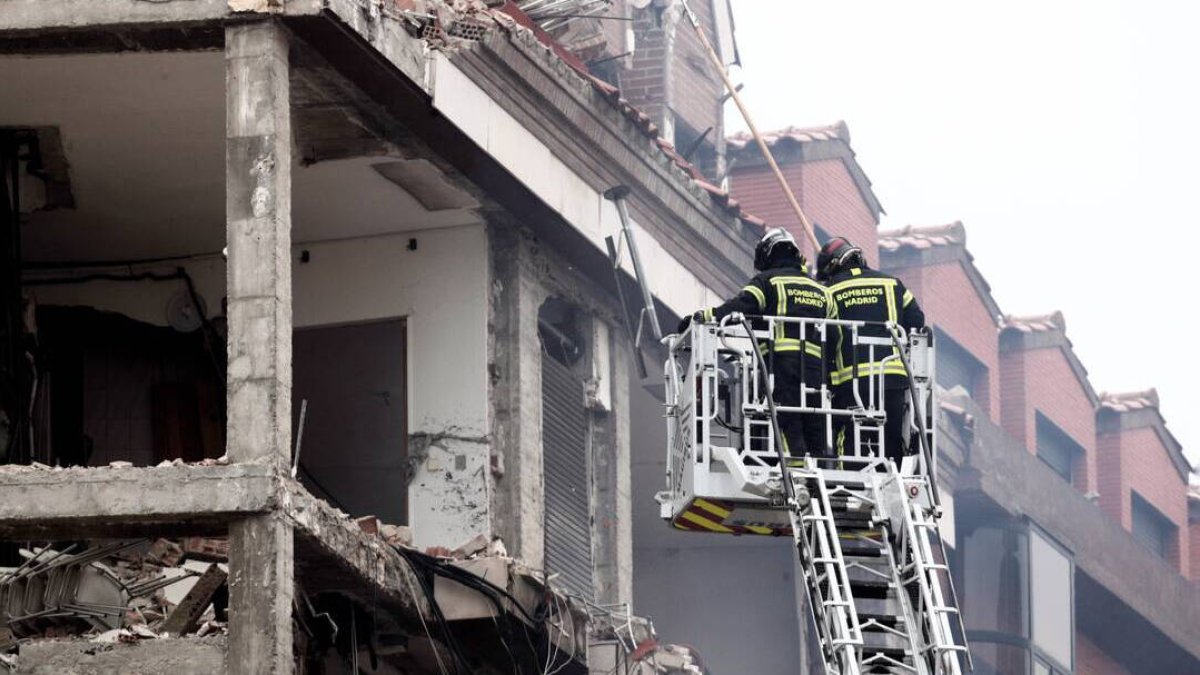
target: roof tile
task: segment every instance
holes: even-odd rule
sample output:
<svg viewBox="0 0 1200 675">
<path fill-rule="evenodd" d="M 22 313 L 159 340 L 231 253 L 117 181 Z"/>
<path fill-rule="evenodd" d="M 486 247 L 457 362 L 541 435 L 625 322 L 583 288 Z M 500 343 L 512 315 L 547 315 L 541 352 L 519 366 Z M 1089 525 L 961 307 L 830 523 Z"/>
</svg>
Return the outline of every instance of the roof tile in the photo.
<svg viewBox="0 0 1200 675">
<path fill-rule="evenodd" d="M 848 127 L 843 120 L 830 125 L 814 127 L 800 127 L 792 126 L 762 134 L 764 140 L 769 147 L 781 142 L 795 142 L 799 143 L 832 140 L 840 140 L 850 143 Z M 727 137 L 727 145 L 734 150 L 739 150 L 748 146 L 754 142 L 753 136 L 748 132 L 741 132 Z"/>
<path fill-rule="evenodd" d="M 881 250 L 894 251 L 907 247 L 922 250 L 938 246 L 965 245 L 966 241 L 965 229 L 960 220 L 946 225 L 932 226 L 907 226 L 896 229 L 884 229 L 879 231 L 879 246 Z"/>
<path fill-rule="evenodd" d="M 1100 397 L 1100 407 L 1117 412 L 1126 412 L 1153 408 L 1157 409 L 1159 405 L 1159 398 L 1155 388 L 1141 391 L 1117 393 L 1101 392 Z"/>
<path fill-rule="evenodd" d="M 1056 311 L 1050 314 L 1043 315 L 1023 316 L 1005 315 L 1002 320 L 1002 330 L 1011 329 L 1026 333 L 1050 331 L 1065 331 L 1065 319 L 1061 311 Z"/>
</svg>

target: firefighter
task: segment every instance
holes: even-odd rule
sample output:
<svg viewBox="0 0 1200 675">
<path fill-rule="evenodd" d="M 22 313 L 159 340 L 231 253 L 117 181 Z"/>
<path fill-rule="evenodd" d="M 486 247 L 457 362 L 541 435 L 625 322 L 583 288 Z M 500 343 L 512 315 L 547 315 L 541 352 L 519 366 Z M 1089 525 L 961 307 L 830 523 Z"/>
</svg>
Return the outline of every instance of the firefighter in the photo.
<svg viewBox="0 0 1200 675">
<path fill-rule="evenodd" d="M 697 312 L 680 323 L 679 332 L 686 330 L 691 321 L 718 321 L 735 312 L 752 317 L 765 315 L 820 319 L 830 318 L 830 308 L 827 289 L 808 275 L 807 264 L 791 234 L 782 228 L 773 228 L 765 234 L 755 248 L 754 266 L 758 272 L 736 296 L 717 307 Z M 801 383 L 817 389 L 825 377 L 824 368 L 825 362 L 819 337 L 810 325 L 808 336 L 801 336 L 799 325 L 779 324 L 771 342 L 760 343 L 769 371 L 774 374 L 774 400 L 781 406 L 801 406 Z M 790 456 L 831 456 L 826 438 L 825 416 L 817 414 L 780 413 L 779 419 L 785 450 Z M 818 405 L 817 396 L 810 395 L 808 405 Z"/>
<path fill-rule="evenodd" d="M 878 322 L 890 321 L 909 331 L 925 328 L 925 316 L 913 295 L 898 279 L 868 267 L 861 249 L 844 238 L 836 237 L 826 243 L 818 254 L 817 277 L 828 286 L 833 312 L 836 319 Z M 853 389 L 857 378 L 860 398 L 865 399 L 869 391 L 865 378 L 884 372 L 883 406 L 886 415 L 884 442 L 887 457 L 899 463 L 904 455 L 904 426 L 909 390 L 908 375 L 900 359 L 883 360 L 896 352 L 895 348 L 875 346 L 873 360 L 869 346 L 860 345 L 855 349 L 848 330 L 839 328 L 836 346 L 831 349 L 833 363 L 830 368 L 835 407 L 848 408 L 856 405 Z M 852 431 L 849 417 L 837 416 L 835 424 L 835 444 L 839 455 L 847 451 Z M 869 337 L 891 337 L 882 325 L 861 328 L 858 335 Z"/>
</svg>

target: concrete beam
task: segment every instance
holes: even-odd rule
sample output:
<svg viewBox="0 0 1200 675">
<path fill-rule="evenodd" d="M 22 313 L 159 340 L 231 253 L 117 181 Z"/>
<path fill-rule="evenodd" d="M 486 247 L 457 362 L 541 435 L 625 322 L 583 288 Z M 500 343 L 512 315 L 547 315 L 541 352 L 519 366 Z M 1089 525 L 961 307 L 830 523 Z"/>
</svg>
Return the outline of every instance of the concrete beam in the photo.
<svg viewBox="0 0 1200 675">
<path fill-rule="evenodd" d="M 0 539 L 24 540 L 151 536 L 210 530 L 221 532 L 230 520 L 271 510 L 277 503 L 274 487 L 275 480 L 266 467 L 245 464 L 222 466 L 174 466 L 158 468 L 75 468 L 50 470 L 11 466 L 0 467 Z"/>
<path fill-rule="evenodd" d="M 42 31 L 52 29 L 76 29 L 118 25 L 184 23 L 220 19 L 232 14 L 228 0 L 193 0 L 186 2 L 148 2 L 144 0 L 107 0 L 100 2 L 93 0 L 5 0 L 0 15 L 0 33 L 14 31 Z"/>
<path fill-rule="evenodd" d="M 226 197 L 228 260 L 228 455 L 236 461 L 261 462 L 281 475 L 289 464 L 291 432 L 291 194 L 292 138 L 290 125 L 289 42 L 286 30 L 276 21 L 268 19 L 226 27 Z M 291 620 L 294 546 L 292 526 L 278 513 L 239 520 L 230 526 L 230 630 L 227 666 L 231 673 L 291 673 L 294 669 Z"/>
<path fill-rule="evenodd" d="M 324 501 L 313 496 L 298 483 L 288 480 L 281 498 L 284 517 L 295 529 L 298 573 L 306 592 L 313 594 L 325 591 L 333 591 L 354 597 L 367 606 L 379 606 L 393 613 L 401 623 L 418 622 L 418 615 L 430 616 L 427 600 L 419 591 L 419 583 L 412 569 L 402 556 L 376 535 L 366 533 L 353 521 Z"/>
</svg>

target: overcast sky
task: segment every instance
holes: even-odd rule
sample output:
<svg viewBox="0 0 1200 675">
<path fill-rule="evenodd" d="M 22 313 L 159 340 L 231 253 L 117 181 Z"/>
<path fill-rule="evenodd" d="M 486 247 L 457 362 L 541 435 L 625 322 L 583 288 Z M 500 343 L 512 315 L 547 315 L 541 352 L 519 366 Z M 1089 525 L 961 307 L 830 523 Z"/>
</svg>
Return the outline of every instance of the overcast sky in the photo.
<svg viewBox="0 0 1200 675">
<path fill-rule="evenodd" d="M 1200 281 L 1195 201 L 1200 179 L 1200 2 L 1087 0 L 979 2 L 855 0 L 732 0 L 743 68 L 734 75 L 760 130 L 847 121 L 858 157 L 885 208 L 883 227 L 964 222 L 970 249 L 1004 313 L 1022 315 L 1063 310 L 1069 335 L 1098 392 L 1158 388 L 1168 425 L 1194 462 L 1200 461 L 1200 349 Z M 734 131 L 745 127 L 732 105 L 726 118 Z"/>
</svg>

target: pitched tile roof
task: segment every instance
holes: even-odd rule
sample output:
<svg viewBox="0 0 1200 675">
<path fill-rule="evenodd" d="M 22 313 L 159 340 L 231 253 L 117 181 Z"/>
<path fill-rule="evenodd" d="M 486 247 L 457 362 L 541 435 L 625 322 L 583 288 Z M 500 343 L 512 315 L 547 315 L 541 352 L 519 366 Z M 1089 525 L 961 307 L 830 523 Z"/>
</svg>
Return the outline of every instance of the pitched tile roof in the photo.
<svg viewBox="0 0 1200 675">
<path fill-rule="evenodd" d="M 938 246 L 965 246 L 966 239 L 965 228 L 960 220 L 949 224 L 934 226 L 915 226 L 911 225 L 900 228 L 890 229 L 883 229 L 879 231 L 879 246 L 881 250 L 896 251 L 905 247 L 921 250 L 932 248 Z"/>
<path fill-rule="evenodd" d="M 844 120 L 832 124 L 812 127 L 791 126 L 762 134 L 764 141 L 771 150 L 775 160 L 780 163 L 828 160 L 842 160 L 866 205 L 876 217 L 885 212 L 873 190 L 871 182 L 858 162 L 854 151 L 850 144 L 850 132 Z M 730 161 L 731 175 L 736 177 L 744 168 L 759 166 L 763 161 L 753 136 L 747 132 L 740 132 L 726 138 L 726 145 Z"/>
</svg>

